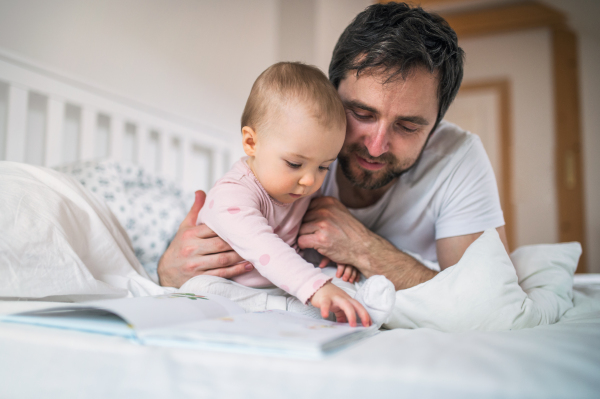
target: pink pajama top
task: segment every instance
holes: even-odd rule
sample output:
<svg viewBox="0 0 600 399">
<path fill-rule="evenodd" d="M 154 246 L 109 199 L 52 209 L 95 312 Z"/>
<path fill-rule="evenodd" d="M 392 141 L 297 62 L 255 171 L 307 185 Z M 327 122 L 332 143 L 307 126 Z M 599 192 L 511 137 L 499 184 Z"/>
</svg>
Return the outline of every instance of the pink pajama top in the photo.
<svg viewBox="0 0 600 399">
<path fill-rule="evenodd" d="M 276 285 L 306 303 L 318 289 L 332 279 L 301 257 L 298 252 L 297 238 L 302 219 L 312 198 L 317 194 L 301 198 L 290 204 L 284 204 L 270 197 L 248 166 L 244 157 L 233 166 L 215 185 L 208 193 L 205 204 L 198 217 L 197 224 L 204 223 L 232 247 L 240 256 L 254 265 L 255 269 L 232 279 L 246 286 L 261 288 Z"/>
</svg>

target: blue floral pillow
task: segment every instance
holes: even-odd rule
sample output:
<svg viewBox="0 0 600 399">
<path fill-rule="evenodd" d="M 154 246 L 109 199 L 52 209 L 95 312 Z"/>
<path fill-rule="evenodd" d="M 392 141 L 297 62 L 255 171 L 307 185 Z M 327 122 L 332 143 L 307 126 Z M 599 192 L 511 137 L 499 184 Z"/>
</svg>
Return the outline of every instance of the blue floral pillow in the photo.
<svg viewBox="0 0 600 399">
<path fill-rule="evenodd" d="M 128 234 L 138 259 L 153 279 L 158 280 L 156 272 L 158 261 L 193 203 L 193 194 L 184 194 L 180 187 L 173 183 L 145 172 L 140 166 L 109 160 L 103 161 L 82 162 L 55 168 L 59 171 L 71 175 L 108 205 Z"/>
</svg>

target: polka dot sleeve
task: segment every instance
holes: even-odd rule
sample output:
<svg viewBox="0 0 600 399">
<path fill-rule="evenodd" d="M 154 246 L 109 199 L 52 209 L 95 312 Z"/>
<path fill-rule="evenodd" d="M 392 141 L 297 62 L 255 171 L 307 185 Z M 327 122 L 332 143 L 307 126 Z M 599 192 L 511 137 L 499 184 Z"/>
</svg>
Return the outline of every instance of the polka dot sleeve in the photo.
<svg viewBox="0 0 600 399">
<path fill-rule="evenodd" d="M 214 231 L 236 251 L 240 256 L 253 264 L 260 274 L 277 286 L 295 296 L 305 304 L 316 291 L 331 279 L 305 260 L 291 247 L 274 232 L 274 227 L 269 225 L 267 218 L 260 212 L 260 197 L 246 186 L 231 183 L 217 185 L 209 193 L 206 200 L 206 204 L 201 211 L 199 219 Z"/>
</svg>

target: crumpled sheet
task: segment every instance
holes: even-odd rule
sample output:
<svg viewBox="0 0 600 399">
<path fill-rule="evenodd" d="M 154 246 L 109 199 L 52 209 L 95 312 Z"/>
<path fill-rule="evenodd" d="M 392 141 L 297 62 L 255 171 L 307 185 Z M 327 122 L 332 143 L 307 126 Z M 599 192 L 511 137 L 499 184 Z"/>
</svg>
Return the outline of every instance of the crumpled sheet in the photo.
<svg viewBox="0 0 600 399">
<path fill-rule="evenodd" d="M 0 162 L 0 276 L 0 298 L 42 298 L 46 300 L 73 301 L 160 294 L 165 293 L 166 289 L 153 283 L 135 256 L 129 238 L 107 206 L 72 178 L 50 169 L 15 162 Z"/>
<path fill-rule="evenodd" d="M 0 288 L 0 298 L 43 298 L 47 300 L 77 301 L 106 298 L 163 294 L 175 289 L 161 287 L 152 282 L 136 258 L 126 234 L 108 207 L 70 177 L 49 169 L 18 163 L 0 162 Z M 385 327 L 392 329 L 427 327 L 442 331 L 455 332 L 474 330 L 501 331 L 554 323 L 573 306 L 573 274 L 582 249 L 578 243 L 522 247 L 509 256 L 504 249 L 496 231 L 492 229 L 487 231 L 470 246 L 458 264 L 441 272 L 433 279 L 415 287 L 397 292 L 395 309 Z"/>
<path fill-rule="evenodd" d="M 495 229 L 488 229 L 470 246 L 457 264 L 441 272 L 431 280 L 417 286 L 396 292 L 396 304 L 389 321 L 384 326 L 388 328 L 421 328 L 426 327 L 448 332 L 460 332 L 472 330 L 497 331 L 521 329 L 556 323 L 573 305 L 573 277 L 582 249 L 579 243 L 569 243 L 523 246 L 508 255 Z"/>
</svg>

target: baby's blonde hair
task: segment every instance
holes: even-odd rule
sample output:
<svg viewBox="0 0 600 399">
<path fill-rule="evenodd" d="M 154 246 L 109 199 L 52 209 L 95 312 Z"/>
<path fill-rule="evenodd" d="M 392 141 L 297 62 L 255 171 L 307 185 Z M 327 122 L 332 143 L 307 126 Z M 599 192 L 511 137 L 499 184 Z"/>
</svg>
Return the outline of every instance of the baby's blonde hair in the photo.
<svg viewBox="0 0 600 399">
<path fill-rule="evenodd" d="M 269 67 L 257 78 L 253 85 L 242 115 L 241 122 L 242 128 L 248 126 L 255 130 L 261 129 L 267 124 L 267 120 L 275 119 L 273 112 L 282 112 L 286 106 L 305 105 L 312 116 L 323 126 L 330 127 L 345 126 L 346 122 L 345 110 L 336 90 L 321 70 L 315 67 L 298 62 L 280 62 Z"/>
</svg>

